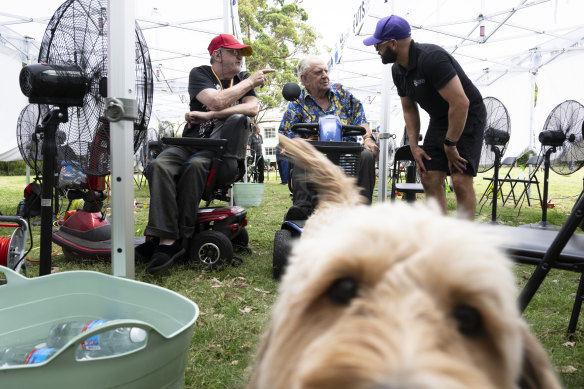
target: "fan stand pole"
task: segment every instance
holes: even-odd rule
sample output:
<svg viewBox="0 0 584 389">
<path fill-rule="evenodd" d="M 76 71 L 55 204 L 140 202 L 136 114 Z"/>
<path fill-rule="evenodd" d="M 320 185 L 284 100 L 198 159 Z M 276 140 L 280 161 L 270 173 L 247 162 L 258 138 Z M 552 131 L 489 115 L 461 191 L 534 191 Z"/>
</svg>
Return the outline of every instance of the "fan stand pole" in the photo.
<svg viewBox="0 0 584 389">
<path fill-rule="evenodd" d="M 56 141 L 56 132 L 60 123 L 68 122 L 67 109 L 61 107 L 57 109 L 53 109 L 43 122 L 42 127 L 44 135 L 42 151 L 43 155 L 42 192 L 41 190 L 41 224 L 40 247 L 40 258 L 39 275 L 41 276 L 50 274 L 52 265 L 51 257 L 52 241 L 53 213 L 52 200 L 53 202 L 53 190 L 55 179 L 55 159 L 57 154 Z"/>
<path fill-rule="evenodd" d="M 499 169 L 501 158 L 501 152 L 496 146 L 492 145 L 491 148 L 495 155 L 494 171 L 493 182 L 493 192 L 492 190 L 493 195 L 492 206 L 492 218 L 491 222 L 496 224 L 497 212 L 497 198 L 499 190 L 498 180 L 499 178 Z"/>
<path fill-rule="evenodd" d="M 551 153 L 556 151 L 556 147 L 551 147 L 546 151 L 544 159 L 544 181 L 543 198 L 541 206 L 542 208 L 542 220 L 538 223 L 538 227 L 543 228 L 547 228 L 551 225 L 547 221 L 547 211 L 548 195 L 549 181 L 550 159 Z"/>
</svg>

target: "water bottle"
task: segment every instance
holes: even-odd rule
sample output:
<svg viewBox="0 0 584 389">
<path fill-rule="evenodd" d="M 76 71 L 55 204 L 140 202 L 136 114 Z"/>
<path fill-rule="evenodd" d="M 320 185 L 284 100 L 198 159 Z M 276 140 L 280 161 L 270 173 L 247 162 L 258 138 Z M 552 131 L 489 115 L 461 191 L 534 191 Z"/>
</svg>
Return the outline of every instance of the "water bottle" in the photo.
<svg viewBox="0 0 584 389">
<path fill-rule="evenodd" d="M 138 349 L 142 347 L 146 344 L 146 333 L 143 329 L 134 327 L 119 327 L 93 336 L 83 340 L 78 348 L 76 355 L 77 359 L 89 359 L 115 355 L 124 353 Z M 105 318 L 100 320 L 84 321 L 76 321 L 60 323 L 52 327 L 47 338 L 47 347 L 61 348 L 71 340 L 80 334 L 89 330 L 106 322 Z"/>
<path fill-rule="evenodd" d="M 43 362 L 53 355 L 58 349 L 46 347 L 46 344 L 40 344 L 37 346 L 32 346 L 29 344 L 20 344 L 6 347 L 7 348 L 0 349 L 0 368 L 3 368 L 18 365 L 26 365 L 35 364 Z"/>
<path fill-rule="evenodd" d="M 24 217 L 25 209 L 25 199 L 23 198 L 19 203 L 17 209 L 17 216 L 22 217 Z"/>
</svg>

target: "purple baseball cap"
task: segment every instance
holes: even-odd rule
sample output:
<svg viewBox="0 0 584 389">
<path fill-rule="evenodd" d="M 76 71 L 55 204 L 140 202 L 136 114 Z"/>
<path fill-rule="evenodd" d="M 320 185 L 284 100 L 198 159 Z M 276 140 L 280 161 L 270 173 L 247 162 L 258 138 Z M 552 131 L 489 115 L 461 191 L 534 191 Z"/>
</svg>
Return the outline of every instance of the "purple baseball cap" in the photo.
<svg viewBox="0 0 584 389">
<path fill-rule="evenodd" d="M 379 20 L 376 26 L 375 33 L 370 37 L 363 40 L 364 45 L 369 46 L 385 41 L 395 39 L 397 40 L 409 37 L 411 36 L 411 29 L 409 23 L 404 19 L 396 15 L 390 15 Z"/>
</svg>

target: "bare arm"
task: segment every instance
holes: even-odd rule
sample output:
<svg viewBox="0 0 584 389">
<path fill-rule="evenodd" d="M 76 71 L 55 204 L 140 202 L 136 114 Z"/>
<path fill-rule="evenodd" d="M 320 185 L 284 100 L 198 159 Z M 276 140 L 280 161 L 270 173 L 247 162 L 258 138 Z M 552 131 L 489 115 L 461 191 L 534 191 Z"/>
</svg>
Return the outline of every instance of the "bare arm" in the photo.
<svg viewBox="0 0 584 389">
<path fill-rule="evenodd" d="M 231 106 L 232 105 L 249 91 L 258 86 L 263 86 L 265 82 L 265 75 L 275 71 L 272 69 L 264 69 L 255 73 L 249 77 L 235 85 L 229 88 L 221 90 L 216 90 L 212 88 L 205 89 L 197 94 L 196 99 L 206 106 L 212 111 L 221 111 Z"/>
<path fill-rule="evenodd" d="M 363 123 L 358 125 L 366 129 L 366 133 L 363 137 L 363 144 L 364 148 L 370 150 L 373 154 L 374 158 L 375 156 L 376 158 L 379 153 L 379 148 L 375 142 L 372 136 L 372 132 L 368 124 L 369 123 Z"/>
<path fill-rule="evenodd" d="M 451 140 L 456 141 L 459 139 L 463 132 L 467 117 L 469 105 L 469 101 L 464 92 L 462 85 L 458 76 L 455 76 L 441 89 L 437 92 L 449 103 L 448 120 L 448 130 L 445 136 Z"/>
<path fill-rule="evenodd" d="M 420 132 L 420 119 L 418 107 L 414 101 L 408 97 L 401 97 L 402 108 L 408 136 L 411 148 L 418 147 L 418 140 Z"/>
<path fill-rule="evenodd" d="M 247 96 L 242 99 L 242 104 L 233 105 L 218 111 L 190 111 L 185 114 L 185 120 L 192 124 L 197 124 L 214 119 L 222 119 L 234 114 L 242 114 L 251 117 L 256 116 L 258 112 L 258 99 L 254 96 Z"/>
<path fill-rule="evenodd" d="M 467 117 L 469 105 L 469 100 L 465 94 L 459 78 L 455 76 L 442 88 L 437 92 L 449 103 L 448 120 L 448 128 L 446 136 L 449 140 L 458 141 L 463 133 Z M 449 167 L 451 172 L 455 171 L 463 172 L 468 161 L 461 157 L 458 152 L 456 146 L 443 146 L 448 160 Z"/>
</svg>

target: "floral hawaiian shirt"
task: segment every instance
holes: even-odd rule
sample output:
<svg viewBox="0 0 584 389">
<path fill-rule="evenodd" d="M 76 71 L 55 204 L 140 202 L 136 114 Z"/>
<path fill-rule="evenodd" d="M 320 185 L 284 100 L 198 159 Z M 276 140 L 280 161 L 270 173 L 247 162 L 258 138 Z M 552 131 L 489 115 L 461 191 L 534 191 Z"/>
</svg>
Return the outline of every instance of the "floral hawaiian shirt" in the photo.
<svg viewBox="0 0 584 389">
<path fill-rule="evenodd" d="M 367 123 L 366 117 L 362 103 L 340 84 L 330 84 L 329 100 L 331 104 L 327 110 L 323 110 L 305 88 L 302 89 L 301 94 L 298 100 L 289 103 L 280 125 L 279 132 L 290 138 L 301 136 L 290 130 L 292 125 L 298 123 L 317 123 L 319 117 L 325 115 L 337 115 L 343 124 L 356 125 Z M 342 141 L 356 141 L 356 137 L 344 137 Z"/>
</svg>

